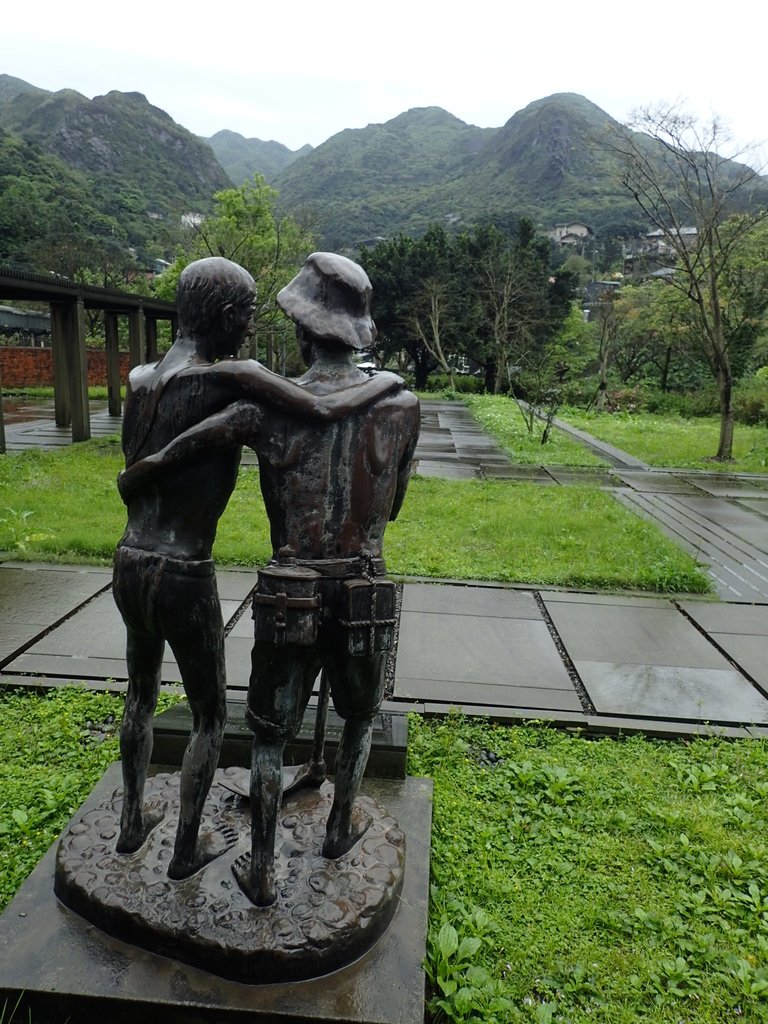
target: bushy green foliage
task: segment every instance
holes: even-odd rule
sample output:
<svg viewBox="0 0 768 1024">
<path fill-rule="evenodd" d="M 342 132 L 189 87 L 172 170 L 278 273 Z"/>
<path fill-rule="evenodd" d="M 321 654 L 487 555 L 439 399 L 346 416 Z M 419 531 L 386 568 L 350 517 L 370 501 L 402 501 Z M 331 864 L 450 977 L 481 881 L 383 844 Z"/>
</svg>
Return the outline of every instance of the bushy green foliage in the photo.
<svg viewBox="0 0 768 1024">
<path fill-rule="evenodd" d="M 427 969 L 430 981 L 429 1006 L 434 1022 L 631 1024 L 644 1019 L 659 1024 L 716 1024 L 739 1019 L 755 1024 L 768 1020 L 768 848 L 765 844 L 768 746 L 764 741 L 697 740 L 688 744 L 656 743 L 641 739 L 590 741 L 540 726 L 493 727 L 453 714 L 441 722 L 411 717 L 408 771 L 432 776 L 435 782 L 432 857 L 432 901 Z"/>
<path fill-rule="evenodd" d="M 439 223 L 430 225 L 423 237 L 415 239 L 403 234 L 381 240 L 371 249 L 363 247 L 359 260 L 373 282 L 374 314 L 379 331 L 378 354 L 385 359 L 405 353 L 418 389 L 424 389 L 429 375 L 436 369 L 450 377 L 460 358 L 482 368 L 486 386 L 491 390 L 508 392 L 512 386 L 531 388 L 533 380 L 552 376 L 561 359 L 562 344 L 558 340 L 563 323 L 571 317 L 574 279 L 566 272 L 552 270 L 552 253 L 549 241 L 537 232 L 532 221 L 519 218 L 509 232 L 485 222 L 453 236 Z"/>
<path fill-rule="evenodd" d="M 467 374 L 456 374 L 452 385 L 450 379 L 447 375 L 438 373 L 431 373 L 425 384 L 424 391 L 428 397 L 435 392 L 440 393 L 440 397 L 451 398 L 458 394 L 462 395 L 469 394 L 481 394 L 484 390 L 484 384 L 482 378 Z"/>
<path fill-rule="evenodd" d="M 275 212 L 276 191 L 266 184 L 263 176 L 256 175 L 236 188 L 225 189 L 214 193 L 212 214 L 199 223 L 191 225 L 181 236 L 175 261 L 155 282 L 155 289 L 158 296 L 168 301 L 174 301 L 179 274 L 191 261 L 212 256 L 220 256 L 237 262 L 253 276 L 257 290 L 257 305 L 253 318 L 256 331 L 262 331 L 280 323 L 287 328 L 288 324 L 275 301 L 276 293 L 296 274 L 304 259 L 314 247 L 314 238 L 310 227 L 289 215 L 278 218 Z M 289 333 L 292 339 L 294 332 L 291 324 Z"/>
</svg>

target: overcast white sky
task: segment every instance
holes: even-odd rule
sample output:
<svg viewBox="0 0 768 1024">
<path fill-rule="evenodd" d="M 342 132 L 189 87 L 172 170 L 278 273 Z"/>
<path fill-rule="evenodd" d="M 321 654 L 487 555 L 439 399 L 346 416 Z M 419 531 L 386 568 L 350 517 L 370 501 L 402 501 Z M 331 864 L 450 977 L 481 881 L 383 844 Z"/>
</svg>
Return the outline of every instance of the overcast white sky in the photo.
<svg viewBox="0 0 768 1024">
<path fill-rule="evenodd" d="M 249 137 L 278 140 L 294 150 L 307 142 L 316 146 L 340 130 L 388 120 L 411 107 L 438 105 L 475 126 L 500 126 L 527 103 L 556 92 L 579 92 L 622 122 L 635 108 L 663 101 L 682 101 L 700 117 L 722 116 L 740 145 L 768 139 L 765 78 L 766 7 L 719 7 L 715 17 L 688 4 L 648 0 L 643 4 L 526 0 L 519 6 L 506 0 L 474 0 L 464 4 L 392 0 L 386 3 L 304 0 L 271 4 L 230 0 L 219 5 L 138 0 L 123 4 L 91 0 L 39 0 L 6 5 L 2 17 L 0 70 L 47 89 L 73 88 L 91 98 L 114 89 L 140 92 L 192 132 L 206 137 L 225 127 Z"/>
</svg>

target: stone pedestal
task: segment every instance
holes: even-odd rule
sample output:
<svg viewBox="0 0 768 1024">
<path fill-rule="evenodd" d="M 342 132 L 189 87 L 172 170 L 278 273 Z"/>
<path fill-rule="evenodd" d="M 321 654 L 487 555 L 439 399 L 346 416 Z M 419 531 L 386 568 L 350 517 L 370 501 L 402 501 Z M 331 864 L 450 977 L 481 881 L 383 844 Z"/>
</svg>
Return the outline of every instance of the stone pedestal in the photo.
<svg viewBox="0 0 768 1024">
<path fill-rule="evenodd" d="M 273 983 L 282 955 L 263 956 L 263 971 L 247 965 L 261 955 L 249 942 L 283 918 L 276 930 L 295 935 L 301 930 L 306 901 L 290 878 L 290 861 L 303 858 L 289 836 L 283 840 L 283 906 L 260 911 L 253 907 L 254 927 L 240 929 L 251 936 L 235 959 L 239 964 L 230 975 L 260 977 L 261 984 L 247 984 L 204 969 L 203 964 L 220 970 L 222 954 L 217 936 L 209 937 L 210 963 L 198 956 L 196 967 L 174 958 L 173 922 L 170 913 L 154 947 L 145 934 L 135 936 L 147 949 L 118 940 L 60 903 L 53 894 L 57 843 L 38 866 L 0 919 L 0 1003 L 22 997 L 20 1020 L 25 1020 L 28 1007 L 36 1024 L 64 1024 L 65 1020 L 121 1022 L 219 1024 L 230 1021 L 287 1022 L 370 1022 L 374 1024 L 420 1024 L 423 1017 L 424 979 L 421 966 L 425 950 L 431 815 L 431 782 L 421 779 L 365 780 L 364 798 L 383 811 L 367 851 L 361 844 L 349 854 L 348 870 L 329 871 L 320 864 L 311 864 L 309 889 L 320 912 L 314 944 L 327 949 L 333 929 L 328 891 L 338 894 L 343 874 L 350 885 L 355 877 L 381 874 L 385 889 L 395 883 L 399 829 L 408 837 L 401 893 L 393 896 L 391 922 L 364 955 L 348 966 L 309 980 Z M 108 809 L 121 782 L 117 764 L 109 770 L 65 833 L 65 845 L 59 868 L 59 884 L 68 899 L 88 880 L 66 866 L 78 844 L 88 849 L 90 822 L 105 833 L 111 829 Z M 249 906 L 239 907 L 239 890 L 230 888 L 224 856 L 206 884 L 230 905 L 213 911 L 225 922 L 238 913 L 250 916 Z M 328 796 L 320 792 L 315 811 L 305 799 L 280 817 L 294 833 L 299 817 L 309 836 Z M 105 876 L 100 887 L 105 905 L 125 909 L 118 879 L 110 869 L 110 853 L 96 853 Z M 166 838 L 162 824 L 147 844 L 155 851 L 147 862 L 150 873 L 163 864 Z M 201 877 L 182 883 L 186 903 L 204 897 Z M 173 778 L 163 775 L 153 784 L 160 791 L 173 791 Z M 211 803 L 215 806 L 233 806 L 218 794 Z M 285 915 L 291 898 L 300 915 Z M 204 932 L 198 916 L 192 924 L 191 932 Z M 158 895 L 164 899 L 163 879 L 158 875 Z M 392 863 L 383 867 L 373 864 L 376 857 Z M 229 856 L 237 856 L 237 839 Z M 143 870 L 134 865 L 134 879 Z M 324 968 L 333 967 L 333 954 Z"/>
</svg>

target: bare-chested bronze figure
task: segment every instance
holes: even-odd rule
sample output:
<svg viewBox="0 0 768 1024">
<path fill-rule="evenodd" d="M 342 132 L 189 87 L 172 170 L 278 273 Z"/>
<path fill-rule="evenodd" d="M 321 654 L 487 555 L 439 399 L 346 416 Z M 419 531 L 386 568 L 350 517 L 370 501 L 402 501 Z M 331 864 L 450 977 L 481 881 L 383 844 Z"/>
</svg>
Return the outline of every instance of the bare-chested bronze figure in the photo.
<svg viewBox="0 0 768 1024">
<path fill-rule="evenodd" d="M 226 711 L 223 625 L 211 555 L 217 524 L 236 482 L 241 449 L 235 444 L 200 451 L 194 460 L 172 465 L 135 490 L 122 489 L 128 508 L 128 525 L 115 553 L 114 596 L 127 628 L 128 692 L 120 741 L 123 766 L 124 800 L 117 850 L 122 853 L 136 852 L 163 814 L 163 808 L 143 807 L 143 790 L 152 747 L 151 719 L 157 702 L 164 645 L 167 640 L 176 658 L 193 716 L 193 728 L 181 769 L 180 813 L 173 857 L 167 874 L 184 879 L 222 852 L 225 839 L 215 835 L 199 835 L 201 816 L 219 756 Z M 233 359 L 250 330 L 256 290 L 250 274 L 228 260 L 214 258 L 193 262 L 181 275 L 178 288 L 179 336 L 160 362 L 131 371 L 123 427 L 123 447 L 128 468 L 161 449 L 182 432 L 244 397 L 253 416 L 264 417 L 264 434 L 295 430 L 302 415 L 315 421 L 306 434 L 322 429 L 321 423 L 346 414 L 402 384 L 393 374 L 378 378 L 340 395 L 317 395 L 269 372 L 254 361 Z"/>
<path fill-rule="evenodd" d="M 288 408 L 278 413 L 244 400 L 190 429 L 128 473 L 126 484 L 143 488 L 145 479 L 194 457 L 220 458 L 222 453 L 211 454 L 211 446 L 249 444 L 258 454 L 263 495 L 271 529 L 273 560 L 261 574 L 254 605 L 255 635 L 247 717 L 254 734 L 251 771 L 252 851 L 233 866 L 238 882 L 255 904 L 268 905 L 277 898 L 274 863 L 275 832 L 282 791 L 282 763 L 285 744 L 297 734 L 318 671 L 327 673 L 336 710 L 345 722 L 336 762 L 335 793 L 323 847 L 323 855 L 335 859 L 351 849 L 369 826 L 354 807 L 370 749 L 374 718 L 383 697 L 387 626 L 391 624 L 391 606 L 383 582 L 382 544 L 386 523 L 396 517 L 403 502 L 419 428 L 419 403 L 412 393 L 401 390 L 334 422 L 299 423 Z M 351 385 L 365 386 L 366 374 L 354 365 L 354 353 L 370 346 L 376 335 L 370 314 L 371 286 L 363 270 L 354 262 L 332 253 L 314 253 L 294 280 L 278 294 L 278 303 L 295 322 L 301 350 L 309 369 L 296 383 L 317 401 Z"/>
</svg>

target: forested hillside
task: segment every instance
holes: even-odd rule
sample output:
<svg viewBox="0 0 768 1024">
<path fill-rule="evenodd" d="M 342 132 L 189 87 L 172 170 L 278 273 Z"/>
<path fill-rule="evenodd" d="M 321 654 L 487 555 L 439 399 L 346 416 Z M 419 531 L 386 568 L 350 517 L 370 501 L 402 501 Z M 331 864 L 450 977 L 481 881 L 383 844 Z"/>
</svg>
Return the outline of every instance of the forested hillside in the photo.
<svg viewBox="0 0 768 1024">
<path fill-rule="evenodd" d="M 269 182 L 273 182 L 277 175 L 296 160 L 312 151 L 312 146 L 306 145 L 295 151 L 274 140 L 266 141 L 256 138 L 246 138 L 239 133 L 224 129 L 204 141 L 211 147 L 218 161 L 229 177 L 234 185 L 239 186 L 245 181 L 252 179 L 255 174 L 261 175 Z"/>
<path fill-rule="evenodd" d="M 173 249 L 181 217 L 186 212 L 208 212 L 214 192 L 229 186 L 229 180 L 208 146 L 139 94 L 114 92 L 91 100 L 71 90 L 49 93 L 7 76 L 0 76 L 0 218 L 2 258 L 67 274 L 78 261 L 74 252 L 84 247 L 96 248 L 108 259 L 135 253 L 140 265 Z"/>
</svg>

